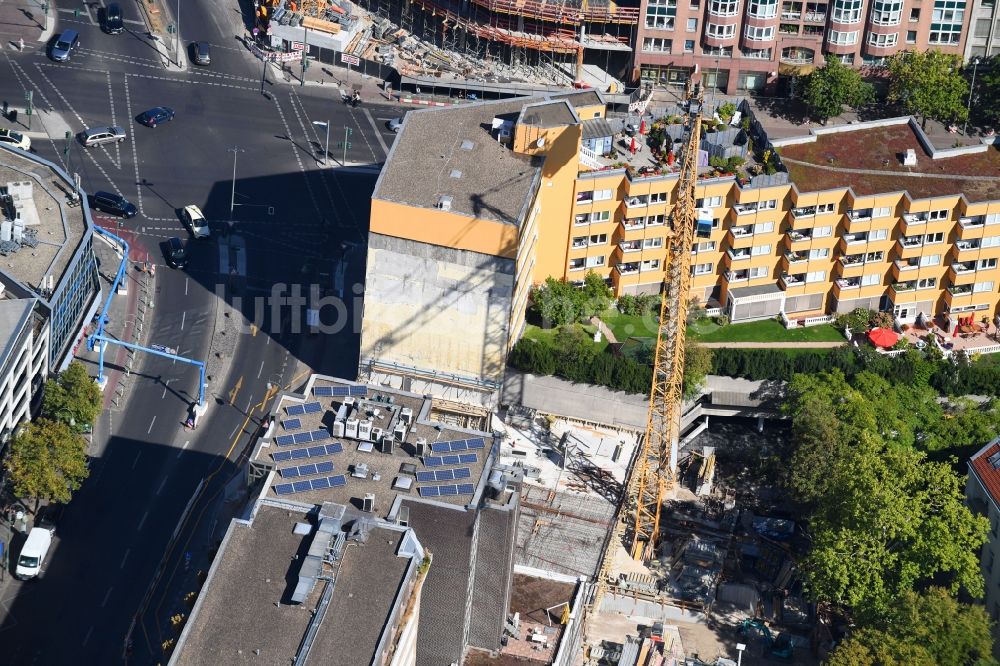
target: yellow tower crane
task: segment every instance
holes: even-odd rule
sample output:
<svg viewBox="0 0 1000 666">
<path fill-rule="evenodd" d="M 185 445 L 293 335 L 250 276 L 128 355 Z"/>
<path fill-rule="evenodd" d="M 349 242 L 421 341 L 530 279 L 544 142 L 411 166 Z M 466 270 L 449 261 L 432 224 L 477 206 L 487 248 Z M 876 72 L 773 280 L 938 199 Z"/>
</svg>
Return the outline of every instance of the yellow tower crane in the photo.
<svg viewBox="0 0 1000 666">
<path fill-rule="evenodd" d="M 627 543 L 632 558 L 645 561 L 654 554 L 659 537 L 661 508 L 667 493 L 675 479 L 683 388 L 687 314 L 689 301 L 691 252 L 698 217 L 696 194 L 702 99 L 701 87 L 689 79 L 686 91 L 687 117 L 686 126 L 687 132 L 678 185 L 678 195 L 672 219 L 654 360 L 653 376 L 643 445 L 626 482 L 626 493 L 620 506 L 615 528 L 608 541 L 601 561 L 589 615 L 597 614 L 606 591 L 619 544 Z"/>
</svg>

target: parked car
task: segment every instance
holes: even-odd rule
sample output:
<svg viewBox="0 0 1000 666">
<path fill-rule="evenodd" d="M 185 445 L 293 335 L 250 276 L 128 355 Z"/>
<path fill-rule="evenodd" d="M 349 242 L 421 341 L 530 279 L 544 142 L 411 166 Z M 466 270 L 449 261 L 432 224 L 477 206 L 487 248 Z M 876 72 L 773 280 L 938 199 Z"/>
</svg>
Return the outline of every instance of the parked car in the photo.
<svg viewBox="0 0 1000 666">
<path fill-rule="evenodd" d="M 202 41 L 193 43 L 191 49 L 192 47 L 193 62 L 198 65 L 207 66 L 211 64 L 210 44 Z"/>
<path fill-rule="evenodd" d="M 30 150 L 31 144 L 30 138 L 20 133 L 7 129 L 0 129 L 0 143 L 26 151 Z"/>
<path fill-rule="evenodd" d="M 41 525 L 32 528 L 20 552 L 15 569 L 15 577 L 22 580 L 27 580 L 39 576 L 42 572 L 42 568 L 51 545 L 54 530 L 51 526 Z"/>
<path fill-rule="evenodd" d="M 74 30 L 64 30 L 50 49 L 50 57 L 54 60 L 60 62 L 64 62 L 69 60 L 72 54 L 79 46 L 79 34 Z"/>
<path fill-rule="evenodd" d="M 174 120 L 175 113 L 170 107 L 160 106 L 148 110 L 139 115 L 136 119 L 142 124 L 154 128 L 161 123 Z"/>
<path fill-rule="evenodd" d="M 204 215 L 196 205 L 190 205 L 181 210 L 181 215 L 182 221 L 188 226 L 192 234 L 196 238 L 206 238 L 210 236 L 210 229 Z"/>
<path fill-rule="evenodd" d="M 98 191 L 91 195 L 90 204 L 92 208 L 114 215 L 120 216 L 128 219 L 136 216 L 138 212 L 136 206 L 120 195 L 102 191 Z"/>
<path fill-rule="evenodd" d="M 80 135 L 81 141 L 85 147 L 93 147 L 107 143 L 118 142 L 123 142 L 126 138 L 126 133 L 123 128 L 116 126 L 98 127 L 84 130 Z"/>
<path fill-rule="evenodd" d="M 388 121 L 387 124 L 388 129 L 398 134 L 401 130 L 403 125 L 404 119 L 403 117 L 396 117 Z"/>
<path fill-rule="evenodd" d="M 186 250 L 184 243 L 179 238 L 173 237 L 166 241 L 164 245 L 164 252 L 168 265 L 174 268 L 181 269 L 185 267 L 187 263 Z"/>
<path fill-rule="evenodd" d="M 109 34 L 118 34 L 124 31 L 124 20 L 122 11 L 120 5 L 116 3 L 110 3 L 104 11 L 103 19 L 103 30 Z"/>
</svg>

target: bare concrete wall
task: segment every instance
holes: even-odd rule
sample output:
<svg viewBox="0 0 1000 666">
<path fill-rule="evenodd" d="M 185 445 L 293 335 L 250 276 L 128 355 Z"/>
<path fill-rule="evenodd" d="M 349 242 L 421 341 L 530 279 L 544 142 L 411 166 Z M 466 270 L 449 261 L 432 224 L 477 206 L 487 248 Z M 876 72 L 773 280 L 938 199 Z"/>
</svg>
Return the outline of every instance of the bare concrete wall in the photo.
<svg viewBox="0 0 1000 666">
<path fill-rule="evenodd" d="M 500 384 L 505 362 L 504 351 L 508 335 L 515 266 L 513 260 L 371 233 L 369 241 L 361 339 L 361 366 L 373 359 L 447 379 Z"/>
</svg>

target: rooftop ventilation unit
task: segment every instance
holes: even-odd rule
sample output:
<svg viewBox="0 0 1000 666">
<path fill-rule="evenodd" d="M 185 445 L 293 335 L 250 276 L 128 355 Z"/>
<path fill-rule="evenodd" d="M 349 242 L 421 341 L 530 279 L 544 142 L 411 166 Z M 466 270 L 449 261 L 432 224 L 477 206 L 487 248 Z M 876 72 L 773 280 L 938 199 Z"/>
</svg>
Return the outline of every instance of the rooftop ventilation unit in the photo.
<svg viewBox="0 0 1000 666">
<path fill-rule="evenodd" d="M 343 438 L 345 433 L 345 425 L 343 420 L 336 420 L 333 424 L 332 435 L 336 438 Z"/>
<path fill-rule="evenodd" d="M 371 440 L 372 430 L 373 425 L 371 420 L 360 421 L 357 437 L 358 439 L 367 440 Z"/>
<path fill-rule="evenodd" d="M 463 140 L 461 144 L 461 149 L 470 151 L 474 148 L 474 143 L 470 140 Z"/>
<path fill-rule="evenodd" d="M 442 210 L 449 211 L 452 207 L 453 197 L 445 195 L 440 197 L 438 202 L 437 207 Z"/>
<path fill-rule="evenodd" d="M 387 454 L 393 454 L 393 441 L 391 437 L 386 436 L 381 438 L 380 443 L 379 449 L 382 453 Z"/>
<path fill-rule="evenodd" d="M 400 412 L 400 420 L 408 426 L 412 425 L 413 419 L 413 410 L 408 407 L 403 407 Z"/>
<path fill-rule="evenodd" d="M 346 421 L 345 433 L 346 437 L 354 439 L 358 439 L 358 430 L 359 424 L 358 420 L 354 418 L 351 418 Z"/>
<path fill-rule="evenodd" d="M 415 452 L 416 456 L 424 456 L 427 452 L 427 441 L 425 437 L 420 437 L 416 439 L 415 448 Z"/>
<path fill-rule="evenodd" d="M 462 171 L 456 169 L 452 169 L 450 173 L 450 177 L 456 179 L 458 179 L 462 177 Z"/>
<path fill-rule="evenodd" d="M 384 433 L 383 429 L 377 427 L 373 427 L 369 438 L 372 442 L 376 442 L 382 437 Z"/>
<path fill-rule="evenodd" d="M 405 439 L 407 431 L 406 425 L 400 422 L 395 428 L 393 434 L 396 441 L 402 443 Z"/>
<path fill-rule="evenodd" d="M 363 511 L 368 512 L 374 512 L 375 508 L 375 495 L 371 493 L 367 493 L 364 497 L 363 502 Z"/>
</svg>

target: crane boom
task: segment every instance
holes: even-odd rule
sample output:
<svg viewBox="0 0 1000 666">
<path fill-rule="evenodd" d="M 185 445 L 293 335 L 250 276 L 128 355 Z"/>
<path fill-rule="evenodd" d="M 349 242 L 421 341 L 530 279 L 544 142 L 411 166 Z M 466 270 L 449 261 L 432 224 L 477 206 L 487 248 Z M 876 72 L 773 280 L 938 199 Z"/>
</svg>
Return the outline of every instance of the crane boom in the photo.
<svg viewBox="0 0 1000 666">
<path fill-rule="evenodd" d="M 629 542 L 632 558 L 646 560 L 658 542 L 661 508 L 676 470 L 684 371 L 687 313 L 689 300 L 691 253 L 697 219 L 696 194 L 701 117 L 701 89 L 689 79 L 686 92 L 688 107 L 688 133 L 681 165 L 677 197 L 667 255 L 667 273 L 664 279 L 646 430 L 642 447 L 626 483 L 626 494 L 620 506 L 614 529 L 607 542 L 597 576 L 589 617 L 598 612 L 609 581 L 618 545 Z"/>
</svg>

